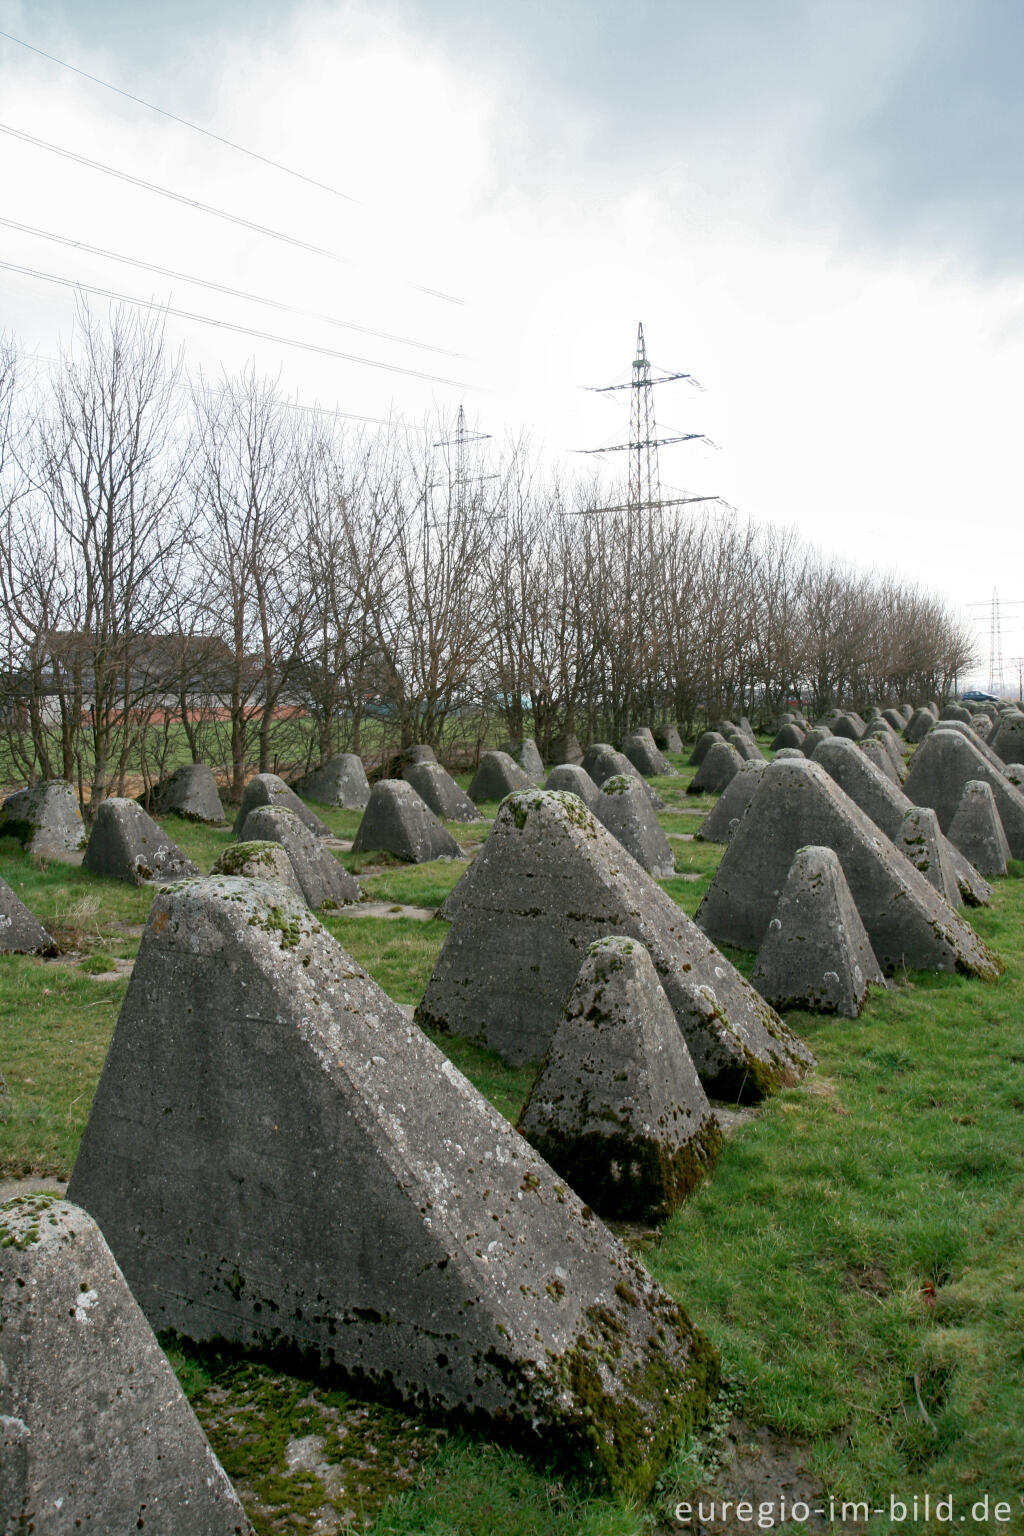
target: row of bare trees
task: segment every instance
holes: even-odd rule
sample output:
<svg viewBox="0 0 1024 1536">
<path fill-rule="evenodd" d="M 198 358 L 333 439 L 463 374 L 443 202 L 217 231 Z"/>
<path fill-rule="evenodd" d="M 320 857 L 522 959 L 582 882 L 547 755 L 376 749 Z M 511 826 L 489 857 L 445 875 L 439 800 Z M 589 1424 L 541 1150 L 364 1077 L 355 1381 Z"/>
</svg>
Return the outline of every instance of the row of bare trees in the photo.
<svg viewBox="0 0 1024 1536">
<path fill-rule="evenodd" d="M 811 550 L 793 531 L 722 516 L 594 514 L 601 488 L 544 475 L 522 442 L 510 444 L 486 477 L 444 423 L 422 434 L 396 428 L 353 433 L 322 413 L 300 410 L 253 373 L 216 382 L 188 378 L 165 347 L 159 322 L 115 313 L 104 322 L 81 310 L 72 346 L 49 376 L 36 377 L 10 341 L 0 348 L 0 783 L 57 776 L 77 782 L 84 807 L 186 756 L 219 764 L 235 797 L 249 771 L 316 762 L 343 748 L 378 757 L 414 740 L 470 750 L 496 735 L 617 739 L 632 725 L 672 718 L 688 729 L 722 713 L 774 714 L 791 698 L 809 708 L 948 694 L 971 659 L 969 635 L 944 604 L 898 578 L 854 571 Z"/>
</svg>

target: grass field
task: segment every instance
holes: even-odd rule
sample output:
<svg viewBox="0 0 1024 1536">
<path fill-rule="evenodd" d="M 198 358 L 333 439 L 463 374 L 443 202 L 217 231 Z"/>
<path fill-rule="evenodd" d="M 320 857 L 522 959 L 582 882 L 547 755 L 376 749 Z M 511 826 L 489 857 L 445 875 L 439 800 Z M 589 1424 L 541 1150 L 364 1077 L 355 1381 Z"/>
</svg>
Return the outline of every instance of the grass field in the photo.
<svg viewBox="0 0 1024 1536">
<path fill-rule="evenodd" d="M 710 1432 L 681 1450 L 646 1510 L 626 1508 L 501 1448 L 345 1395 L 331 1382 L 296 1380 L 256 1360 L 172 1347 L 173 1364 L 261 1533 L 314 1531 L 328 1503 L 381 1536 L 618 1536 L 677 1529 L 672 1508 L 698 1488 L 731 1491 L 715 1468 L 728 1418 L 791 1448 L 827 1501 L 953 1496 L 955 1521 L 859 1522 L 830 1528 L 873 1532 L 1024 1531 L 1022 1440 L 1024 1353 L 1024 864 L 1014 864 L 989 909 L 966 914 L 1006 964 L 1000 980 L 988 985 L 952 976 L 914 975 L 873 996 L 857 1022 L 795 1013 L 788 1020 L 812 1045 L 819 1067 L 801 1086 L 781 1094 L 731 1133 L 713 1175 L 657 1234 L 631 1232 L 645 1262 L 721 1350 L 728 1388 Z M 0 1175 L 68 1175 L 127 980 L 114 972 L 135 955 L 151 894 L 59 864 L 40 865 L 0 840 L 0 874 L 43 921 L 55 926 L 66 954 L 56 961 L 0 957 L 0 1065 L 11 1087 L 12 1115 L 0 1128 Z M 417 1001 L 444 936 L 444 922 L 359 918 L 341 912 L 326 916 L 326 926 L 400 1003 Z M 532 1077 L 467 1043 L 441 1039 L 437 1043 L 505 1115 L 514 1120 Z M 436 908 L 465 866 L 440 863 L 359 875 L 368 897 Z M 662 883 L 684 910 L 694 912 L 722 851 L 712 845 L 676 840 L 678 878 Z M 205 870 L 231 833 L 167 819 L 168 831 Z M 700 821 L 683 813 L 685 778 L 659 781 L 667 830 L 689 833 Z M 1010 1503 L 1012 1518 L 959 1522 L 984 1497 Z M 358 816 L 328 811 L 332 831 L 351 838 Z M 319 1446 L 319 1461 L 296 1462 L 298 1444 Z"/>
</svg>

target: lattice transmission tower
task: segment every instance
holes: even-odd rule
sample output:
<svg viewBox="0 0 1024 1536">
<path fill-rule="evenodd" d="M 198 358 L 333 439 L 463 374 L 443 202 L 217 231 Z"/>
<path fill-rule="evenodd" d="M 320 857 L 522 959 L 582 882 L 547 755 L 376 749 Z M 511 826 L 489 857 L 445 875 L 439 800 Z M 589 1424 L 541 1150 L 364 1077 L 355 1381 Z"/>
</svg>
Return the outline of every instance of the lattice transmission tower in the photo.
<svg viewBox="0 0 1024 1536">
<path fill-rule="evenodd" d="M 605 394 L 627 389 L 631 391 L 629 441 L 596 449 L 576 450 L 583 453 L 599 455 L 612 452 L 629 452 L 627 502 L 617 505 L 587 509 L 585 515 L 625 512 L 639 514 L 695 503 L 722 500 L 716 495 L 662 497 L 660 480 L 659 448 L 685 442 L 709 440 L 704 433 L 686 432 L 663 437 L 658 436 L 654 403 L 654 386 L 684 380 L 699 388 L 697 381 L 688 373 L 659 370 L 656 375 L 647 354 L 643 326 L 641 322 L 638 326 L 636 355 L 633 361 L 630 380 L 605 386 L 588 386 L 593 392 Z"/>
<path fill-rule="evenodd" d="M 1003 683 L 1002 634 L 999 599 L 997 589 L 993 587 L 990 612 L 990 654 L 988 691 L 993 694 L 997 694 L 1001 691 Z"/>
<path fill-rule="evenodd" d="M 448 474 L 449 494 L 460 515 L 464 512 L 467 504 L 469 487 L 498 478 L 496 474 L 485 474 L 471 468 L 469 457 L 470 445 L 491 440 L 491 434 L 469 431 L 466 422 L 464 406 L 460 403 L 455 431 L 451 437 L 443 438 L 434 443 L 433 447 L 454 448 L 454 453 L 448 457 Z"/>
</svg>

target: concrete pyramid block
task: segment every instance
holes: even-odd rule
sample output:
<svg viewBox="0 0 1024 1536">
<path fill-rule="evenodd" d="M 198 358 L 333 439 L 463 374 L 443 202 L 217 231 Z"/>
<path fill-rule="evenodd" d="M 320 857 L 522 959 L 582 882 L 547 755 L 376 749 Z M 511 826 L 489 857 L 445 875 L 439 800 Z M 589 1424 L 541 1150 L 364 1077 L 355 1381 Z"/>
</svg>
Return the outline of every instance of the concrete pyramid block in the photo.
<svg viewBox="0 0 1024 1536">
<path fill-rule="evenodd" d="M 29 852 L 43 855 L 76 852 L 86 843 L 86 831 L 79 809 L 77 795 L 73 786 L 64 780 L 50 780 L 8 795 L 4 800 L 0 812 L 0 834 L 18 837 Z"/>
<path fill-rule="evenodd" d="M 154 794 L 154 804 L 158 815 L 173 813 L 187 819 L 212 824 L 221 824 L 225 819 L 213 770 L 206 763 L 191 763 L 181 767 L 157 785 Z"/>
<path fill-rule="evenodd" d="M 96 811 L 82 865 L 93 873 L 140 884 L 147 880 L 174 881 L 196 876 L 199 870 L 136 801 L 125 798 L 111 797 L 101 802 Z"/>
<path fill-rule="evenodd" d="M 582 766 L 586 772 L 593 778 L 593 768 L 602 757 L 615 752 L 615 748 L 611 743 L 603 742 L 594 742 L 587 747 L 583 755 Z"/>
<path fill-rule="evenodd" d="M 1024 787 L 1024 764 L 1009 764 L 1005 770 L 1005 778 L 1012 784 L 1019 788 Z"/>
<path fill-rule="evenodd" d="M 894 784 L 898 787 L 900 783 L 899 773 L 890 755 L 883 744 L 878 738 L 871 736 L 865 736 L 857 745 L 864 754 L 874 765 L 881 772 Z M 835 738 L 839 740 L 844 738 Z"/>
<path fill-rule="evenodd" d="M 593 809 L 595 815 L 647 872 L 658 878 L 670 878 L 675 872 L 674 858 L 669 842 L 641 785 L 628 775 L 616 775 L 604 781 L 598 792 Z"/>
<path fill-rule="evenodd" d="M 811 1060 L 810 1053 L 672 900 L 574 796 L 544 791 L 514 794 L 502 805 L 486 844 L 440 910 L 451 926 L 415 1017 L 422 1025 L 477 1040 L 515 1064 L 541 1060 L 546 1051 L 589 944 L 613 933 L 634 938 L 648 949 L 707 1093 L 720 1097 L 754 1099 L 798 1078 Z"/>
<path fill-rule="evenodd" d="M 725 738 L 718 730 L 710 730 L 705 732 L 698 738 L 688 760 L 689 766 L 699 766 L 712 746 L 719 742 L 724 742 Z"/>
<path fill-rule="evenodd" d="M 488 751 L 481 754 L 478 766 L 468 790 L 469 798 L 476 803 L 502 800 L 513 791 L 531 787 L 529 778 L 521 767 L 506 752 Z"/>
<path fill-rule="evenodd" d="M 717 843 L 727 843 L 752 797 L 760 776 L 766 765 L 764 759 L 743 763 L 740 769 L 725 788 L 715 806 L 703 822 L 695 835 L 699 840 Z"/>
<path fill-rule="evenodd" d="M 781 725 L 770 745 L 770 749 L 773 753 L 784 748 L 799 748 L 802 744 L 805 732 L 793 722 L 786 722 Z"/>
<path fill-rule="evenodd" d="M 283 808 L 294 813 L 316 837 L 330 837 L 330 830 L 283 781 L 279 776 L 268 772 L 255 775 L 245 787 L 239 810 L 234 823 L 234 834 L 239 837 L 250 812 L 261 806 L 271 806 Z"/>
<path fill-rule="evenodd" d="M 994 770 L 1005 776 L 1006 766 L 1003 760 L 993 749 L 986 738 L 975 727 L 966 725 L 959 721 L 943 721 L 935 728 L 943 732 L 950 731 L 957 732 L 970 742 L 977 749 Z"/>
<path fill-rule="evenodd" d="M 477 822 L 484 819 L 471 799 L 441 765 L 435 762 L 406 765 L 401 776 L 416 792 L 435 816 L 441 819 L 462 822 Z"/>
<path fill-rule="evenodd" d="M 1024 713 L 1007 713 L 1002 718 L 992 739 L 992 747 L 1004 763 L 1024 762 Z"/>
<path fill-rule="evenodd" d="M 894 843 L 916 869 L 928 880 L 951 907 L 958 907 L 961 903 L 956 877 L 948 851 L 949 846 L 939 827 L 935 812 L 929 808 L 912 806 L 905 813 Z"/>
<path fill-rule="evenodd" d="M 654 744 L 638 733 L 633 733 L 622 740 L 622 751 L 642 776 L 676 776 L 676 769 Z"/>
<path fill-rule="evenodd" d="M 555 1170 L 603 1218 L 656 1222 L 669 1214 L 692 1189 L 717 1156 L 722 1136 L 647 950 L 634 939 L 612 936 L 590 945 L 540 1071 L 516 1127 Z"/>
<path fill-rule="evenodd" d="M 599 787 L 608 779 L 616 776 L 625 775 L 633 778 L 643 786 L 646 795 L 652 807 L 656 810 L 664 808 L 664 802 L 651 785 L 647 783 L 633 763 L 622 753 L 608 747 L 592 759 L 589 750 L 584 765 L 589 775 Z"/>
<path fill-rule="evenodd" d="M 929 709 L 921 707 L 915 710 L 904 730 L 903 734 L 905 740 L 913 744 L 917 744 L 923 741 L 924 737 L 931 731 L 936 722 L 936 717 Z"/>
<path fill-rule="evenodd" d="M 527 775 L 533 785 L 538 786 L 543 783 L 545 772 L 543 760 L 535 740 L 531 738 L 525 738 L 511 755 Z"/>
<path fill-rule="evenodd" d="M 808 846 L 797 850 L 759 952 L 751 981 L 767 1001 L 780 1010 L 798 1008 L 858 1017 L 870 983 L 884 984 L 883 976 L 835 852 L 829 847 Z"/>
<path fill-rule="evenodd" d="M 57 947 L 52 937 L 29 909 L 25 906 L 7 883 L 0 879 L 0 953 L 40 954 L 50 956 L 57 955 Z"/>
<path fill-rule="evenodd" d="M 665 723 L 655 728 L 653 732 L 655 743 L 662 751 L 680 754 L 684 751 L 683 744 L 679 730 L 675 723 Z"/>
<path fill-rule="evenodd" d="M 802 750 L 798 748 L 781 748 L 775 755 L 774 760 L 804 760 L 804 754 Z"/>
<path fill-rule="evenodd" d="M 904 818 L 913 805 L 906 793 L 870 762 L 859 745 L 835 737 L 818 747 L 813 760 L 824 768 L 840 787 L 892 842 L 899 837 Z M 991 900 L 991 886 L 954 846 L 947 843 L 944 852 L 952 863 L 961 897 L 972 905 L 982 905 Z"/>
<path fill-rule="evenodd" d="M 696 920 L 713 941 L 755 951 L 764 937 L 798 848 L 811 845 L 829 847 L 836 852 L 879 964 L 887 974 L 905 966 L 911 969 L 955 970 L 989 979 L 999 974 L 1000 964 L 972 930 L 817 762 L 776 761 L 767 766 L 743 818 L 727 846 Z"/>
<path fill-rule="evenodd" d="M 457 859 L 463 857 L 462 849 L 412 786 L 403 780 L 380 780 L 374 786 L 353 843 L 353 852 L 385 851 L 407 862 L 420 863 L 438 859 Z"/>
<path fill-rule="evenodd" d="M 533 738 L 524 738 L 523 740 L 506 742 L 500 750 L 508 755 L 525 773 L 531 785 L 538 786 L 543 782 L 545 772 L 542 757 Z"/>
<path fill-rule="evenodd" d="M 344 753 L 333 757 L 295 782 L 294 788 L 298 793 L 327 806 L 363 810 L 369 801 L 370 787 L 362 760 L 356 753 Z"/>
<path fill-rule="evenodd" d="M 159 1536 L 251 1536 L 252 1527 L 94 1219 L 73 1205 L 49 1196 L 21 1196 L 0 1209 L 0 1531 L 128 1533 L 143 1529 Z"/>
<path fill-rule="evenodd" d="M 947 830 L 956 812 L 965 787 L 970 780 L 989 782 L 1013 858 L 1024 858 L 1024 793 L 993 767 L 973 744 L 956 731 L 942 728 L 933 731 L 921 744 L 913 756 L 904 789 L 912 803 L 929 806 L 936 811 L 941 828 Z"/>
<path fill-rule="evenodd" d="M 93 1214 L 150 1322 L 193 1338 L 289 1350 L 350 1381 L 429 1412 L 449 1412 L 496 1426 L 546 1455 L 555 1444 L 575 1470 L 599 1475 L 621 1494 L 645 1495 L 681 1434 L 698 1422 L 718 1377 L 714 1352 L 681 1310 L 531 1148 L 298 902 L 280 908 L 276 890 L 243 880 L 207 879 L 157 895 L 85 1131 L 68 1194 Z"/>
<path fill-rule="evenodd" d="M 577 736 L 571 732 L 565 732 L 555 737 L 551 743 L 549 753 L 549 760 L 556 764 L 567 764 L 578 765 L 582 763 L 584 754 Z"/>
<path fill-rule="evenodd" d="M 293 895 L 304 901 L 305 896 L 291 860 L 283 845 L 276 841 L 253 840 L 233 843 L 221 853 L 210 870 L 211 875 L 226 875 L 258 880 L 281 885 Z M 252 815 L 260 815 L 265 808 L 261 808 Z"/>
<path fill-rule="evenodd" d="M 726 737 L 727 743 L 733 746 L 743 760 L 748 761 L 766 761 L 756 741 L 742 731 L 735 730 Z"/>
<path fill-rule="evenodd" d="M 863 736 L 865 729 L 864 723 L 849 712 L 840 712 L 831 723 L 831 731 L 835 735 L 858 741 Z"/>
<path fill-rule="evenodd" d="M 404 748 L 397 754 L 397 764 L 400 769 L 411 764 L 425 762 L 433 762 L 437 760 L 434 750 L 429 744 L 417 743 Z"/>
<path fill-rule="evenodd" d="M 323 907 L 338 907 L 360 900 L 360 887 L 354 878 L 292 812 L 280 806 L 258 806 L 250 813 L 242 830 L 243 843 L 268 842 L 279 844 L 285 852 L 305 901 L 313 910 Z"/>
<path fill-rule="evenodd" d="M 907 718 L 899 711 L 893 707 L 889 707 L 882 711 L 882 717 L 892 728 L 896 732 L 902 732 L 907 723 Z"/>
<path fill-rule="evenodd" d="M 711 746 L 687 788 L 687 793 L 721 793 L 740 770 L 745 759 L 730 743 L 723 741 Z"/>
<path fill-rule="evenodd" d="M 1010 852 L 1004 829 L 997 810 L 991 786 L 986 782 L 974 780 L 965 784 L 958 807 L 948 829 L 948 840 L 987 878 L 1006 875 Z"/>
<path fill-rule="evenodd" d="M 973 718 L 970 711 L 964 706 L 952 700 L 942 708 L 939 715 L 939 722 L 952 721 L 958 721 L 970 725 Z"/>
<path fill-rule="evenodd" d="M 811 728 L 805 733 L 801 747 L 804 757 L 809 758 L 814 756 L 821 742 L 830 739 L 834 733 L 826 726 L 816 726 Z"/>
<path fill-rule="evenodd" d="M 549 774 L 544 786 L 547 790 L 560 791 L 577 795 L 591 811 L 596 813 L 596 807 L 599 802 L 601 791 L 588 774 L 581 766 L 566 763 L 553 768 Z"/>
</svg>

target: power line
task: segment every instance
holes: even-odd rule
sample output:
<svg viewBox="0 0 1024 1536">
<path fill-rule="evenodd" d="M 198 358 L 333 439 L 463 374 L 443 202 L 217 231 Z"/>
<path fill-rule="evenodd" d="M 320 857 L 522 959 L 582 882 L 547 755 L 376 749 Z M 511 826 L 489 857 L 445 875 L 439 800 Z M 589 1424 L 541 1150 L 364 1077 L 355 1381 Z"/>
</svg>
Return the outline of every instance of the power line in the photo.
<svg viewBox="0 0 1024 1536">
<path fill-rule="evenodd" d="M 59 58 L 1 29 L 0 36 L 134 103 L 142 106 L 172 121 L 285 174 L 289 175 L 331 195 L 358 206 L 366 206 L 361 200 L 225 137 L 152 103 Z"/>
<path fill-rule="evenodd" d="M 0 261 L 0 268 L 144 309 L 156 308 L 166 314 L 260 339 L 377 369 L 461 389 L 477 389 L 459 381 L 415 370 L 395 364 L 371 359 L 249 327 L 146 300 L 4 261 Z"/>
<path fill-rule="evenodd" d="M 0 217 L 0 225 L 24 232 L 40 238 L 167 277 L 282 311 L 354 331 L 372 337 L 436 353 L 459 360 L 467 360 L 463 354 L 410 338 L 372 328 L 306 309 L 154 264 L 9 219 Z"/>
<path fill-rule="evenodd" d="M 98 161 L 93 160 L 68 149 L 31 135 L 6 124 L 0 123 L 0 131 L 34 146 L 191 208 L 340 264 L 353 265 L 353 258 L 314 244 L 177 192 Z M 440 300 L 462 306 L 466 302 L 458 297 L 404 279 L 406 286 Z"/>
</svg>

